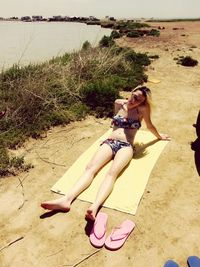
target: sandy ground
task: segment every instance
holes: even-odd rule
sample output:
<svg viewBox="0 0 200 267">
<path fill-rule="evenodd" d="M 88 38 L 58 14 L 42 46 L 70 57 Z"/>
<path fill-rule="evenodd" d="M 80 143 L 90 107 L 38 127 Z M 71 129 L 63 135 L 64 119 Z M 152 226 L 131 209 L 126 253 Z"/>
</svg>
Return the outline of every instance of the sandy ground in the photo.
<svg viewBox="0 0 200 267">
<path fill-rule="evenodd" d="M 104 248 L 97 250 L 90 245 L 87 234 L 87 226 L 84 215 L 89 203 L 76 200 L 72 205 L 71 212 L 53 214 L 44 212 L 40 207 L 40 202 L 57 197 L 55 193 L 49 192 L 51 187 L 86 148 L 105 132 L 109 124 L 109 120 L 97 119 L 90 117 L 83 121 L 72 123 L 64 127 L 57 127 L 49 131 L 46 138 L 39 140 L 30 140 L 20 149 L 11 153 L 25 156 L 26 162 L 31 162 L 35 167 L 28 172 L 17 176 L 0 179 L 0 224 L 1 230 L 0 267 L 28 267 L 32 266 L 43 267 L 50 267 L 73 266 L 88 256 L 91 256 L 77 266 L 106 266 L 162 267 L 165 261 L 171 258 L 175 259 L 182 267 L 187 267 L 186 260 L 189 255 L 200 255 L 199 239 L 200 235 L 200 193 L 200 178 L 197 173 L 194 162 L 194 154 L 190 147 L 189 143 L 196 139 L 195 130 L 191 125 L 196 121 L 200 100 L 200 66 L 192 68 L 176 65 L 175 57 L 189 55 L 200 61 L 200 48 L 199 44 L 200 32 L 200 22 L 181 23 L 154 23 L 154 25 L 166 27 L 158 38 L 148 37 L 141 39 L 123 39 L 119 41 L 121 45 L 129 45 L 137 51 L 147 52 L 151 55 L 159 55 L 159 59 L 155 60 L 147 70 L 150 79 L 159 79 L 160 83 L 148 82 L 148 86 L 152 89 L 155 106 L 152 113 L 152 119 L 160 132 L 167 133 L 172 137 L 172 141 L 168 144 L 152 171 L 148 184 L 135 216 L 109 209 L 101 208 L 109 215 L 108 232 L 124 220 L 129 219 L 134 220 L 137 226 L 125 244 L 120 250 L 113 252 L 109 251 Z M 4 247 L 20 237 L 24 238 L 8 246 Z M 172 28 L 179 27 L 178 31 Z"/>
</svg>

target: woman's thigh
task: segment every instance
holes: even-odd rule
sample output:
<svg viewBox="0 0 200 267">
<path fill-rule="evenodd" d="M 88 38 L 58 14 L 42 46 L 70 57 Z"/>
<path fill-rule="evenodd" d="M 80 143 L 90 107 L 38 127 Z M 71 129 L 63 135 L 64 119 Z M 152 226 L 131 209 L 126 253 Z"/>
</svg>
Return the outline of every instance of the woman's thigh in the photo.
<svg viewBox="0 0 200 267">
<path fill-rule="evenodd" d="M 120 173 L 126 166 L 131 160 L 133 157 L 133 148 L 131 147 L 124 147 L 120 149 L 119 149 L 116 154 L 114 158 L 113 162 L 109 170 L 109 172 L 115 176 L 118 176 Z"/>
<path fill-rule="evenodd" d="M 110 146 L 106 144 L 102 144 L 92 158 L 88 164 L 87 167 L 91 168 L 95 168 L 96 172 L 97 171 L 112 159 L 113 155 L 113 154 L 112 150 Z"/>
</svg>

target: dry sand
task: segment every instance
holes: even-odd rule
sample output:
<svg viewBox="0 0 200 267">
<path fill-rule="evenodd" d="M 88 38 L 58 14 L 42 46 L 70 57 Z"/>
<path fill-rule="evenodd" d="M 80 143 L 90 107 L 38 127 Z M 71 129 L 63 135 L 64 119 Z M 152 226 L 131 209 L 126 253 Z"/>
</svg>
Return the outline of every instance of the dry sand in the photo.
<svg viewBox="0 0 200 267">
<path fill-rule="evenodd" d="M 172 137 L 172 141 L 169 143 L 157 162 L 152 172 L 143 197 L 135 216 L 109 209 L 102 208 L 109 215 L 108 232 L 125 219 L 132 219 L 138 225 L 123 247 L 119 251 L 111 252 L 103 248 L 99 251 L 91 246 L 86 233 L 87 227 L 84 215 L 89 203 L 77 200 L 73 203 L 70 213 L 45 214 L 40 207 L 40 202 L 57 197 L 55 193 L 50 192 L 50 188 L 85 149 L 104 133 L 109 125 L 109 120 L 97 119 L 89 117 L 84 121 L 72 123 L 64 127 L 56 127 L 49 131 L 46 138 L 39 140 L 30 140 L 20 149 L 11 153 L 25 156 L 26 162 L 30 162 L 35 166 L 29 172 L 0 180 L 1 248 L 18 238 L 24 238 L 0 251 L 0 266 L 5 267 L 35 266 L 40 267 L 50 267 L 73 266 L 78 262 L 90 255 L 88 259 L 84 260 L 79 266 L 105 266 L 162 267 L 165 261 L 171 258 L 175 259 L 182 267 L 187 267 L 186 260 L 189 255 L 200 255 L 199 239 L 200 235 L 200 193 L 200 178 L 195 170 L 194 155 L 188 144 L 196 138 L 195 130 L 191 125 L 196 121 L 200 100 L 200 66 L 192 68 L 176 65 L 175 57 L 189 55 L 200 61 L 200 22 L 182 22 L 178 23 L 154 23 L 154 25 L 165 27 L 160 37 L 145 37 L 141 39 L 120 39 L 119 44 L 132 46 L 137 52 L 147 52 L 151 55 L 159 55 L 159 59 L 155 60 L 147 69 L 149 79 L 159 79 L 160 83 L 147 82 L 147 85 L 152 89 L 155 106 L 152 113 L 152 120 L 160 132 L 167 133 Z M 177 26 L 179 30 L 172 30 Z"/>
</svg>

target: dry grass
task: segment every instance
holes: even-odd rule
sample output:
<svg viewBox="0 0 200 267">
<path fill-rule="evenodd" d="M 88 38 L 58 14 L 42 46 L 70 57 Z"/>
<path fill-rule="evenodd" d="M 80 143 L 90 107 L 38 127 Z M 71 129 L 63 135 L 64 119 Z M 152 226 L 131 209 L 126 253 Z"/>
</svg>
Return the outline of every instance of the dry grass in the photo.
<svg viewBox="0 0 200 267">
<path fill-rule="evenodd" d="M 87 113 L 91 112 L 102 115 L 107 115 L 111 113 L 113 108 L 113 100 L 119 96 L 119 90 L 122 88 L 135 86 L 143 82 L 146 77 L 144 74 L 144 63 L 140 53 L 138 56 L 135 52 L 125 48 L 120 48 L 115 46 L 108 48 L 88 48 L 72 54 L 66 54 L 61 57 L 54 58 L 48 62 L 38 65 L 30 65 L 23 67 L 16 65 L 4 72 L 0 76 L 0 98 L 1 96 L 0 110 L 7 110 L 6 115 L 0 120 L 0 143 L 5 155 L 5 147 L 14 148 L 21 146 L 28 136 L 39 137 L 43 131 L 48 129 L 52 126 L 68 123 L 72 121 L 84 118 Z"/>
</svg>

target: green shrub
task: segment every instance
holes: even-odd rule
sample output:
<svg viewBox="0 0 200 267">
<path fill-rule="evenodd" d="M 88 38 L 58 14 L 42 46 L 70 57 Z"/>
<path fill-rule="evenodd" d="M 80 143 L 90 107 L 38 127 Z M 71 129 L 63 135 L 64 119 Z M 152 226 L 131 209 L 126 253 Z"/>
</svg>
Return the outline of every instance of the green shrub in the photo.
<svg viewBox="0 0 200 267">
<path fill-rule="evenodd" d="M 30 164 L 25 164 L 24 159 L 24 157 L 15 157 L 9 158 L 7 151 L 5 147 L 0 146 L 0 177 L 11 175 L 16 175 L 18 172 L 23 171 L 27 171 L 31 168 L 34 167 Z"/>
<path fill-rule="evenodd" d="M 145 82 L 147 82 L 148 76 L 144 74 L 142 76 L 141 74 L 142 70 L 141 68 L 137 66 L 135 69 L 134 74 L 135 75 L 131 75 L 133 76 L 127 78 L 126 81 L 126 85 L 124 85 L 123 90 L 126 91 L 131 91 L 133 87 L 134 88 L 139 85 L 141 85 Z"/>
<path fill-rule="evenodd" d="M 82 46 L 82 50 L 87 50 L 91 48 L 91 45 L 89 41 L 85 41 Z"/>
<path fill-rule="evenodd" d="M 156 29 L 151 29 L 149 33 L 147 34 L 149 35 L 158 37 L 160 35 L 160 31 Z"/>
<path fill-rule="evenodd" d="M 159 57 L 159 55 L 148 55 L 148 58 L 153 59 L 158 59 Z"/>
<path fill-rule="evenodd" d="M 9 164 L 10 162 L 10 166 L 11 166 L 18 169 L 19 168 L 24 164 L 24 157 L 13 157 L 12 159 L 11 157 Z"/>
<path fill-rule="evenodd" d="M 28 74 L 29 75 L 32 75 L 39 74 L 42 68 L 43 68 L 43 64 L 30 64 L 26 66 L 22 67 L 16 64 L 15 63 L 12 67 L 4 71 L 0 74 L 0 77 L 1 81 L 6 81 L 8 82 L 13 80 L 18 81 L 21 79 L 26 78 Z"/>
<path fill-rule="evenodd" d="M 131 61 L 131 62 L 140 66 L 146 66 L 150 65 L 151 62 L 150 61 L 149 57 L 146 55 L 148 54 L 136 53 L 132 50 L 129 50 L 125 55 L 127 60 Z"/>
<path fill-rule="evenodd" d="M 138 29 L 146 27 L 150 27 L 150 25 L 145 23 L 131 22 L 127 24 L 127 27 L 133 29 Z"/>
<path fill-rule="evenodd" d="M 0 149 L 0 176 L 4 176 L 5 175 L 7 171 L 6 171 L 9 164 L 9 157 L 7 151 L 7 149 L 3 146 L 1 144 Z"/>
<path fill-rule="evenodd" d="M 119 21 L 115 24 L 114 28 L 119 29 L 138 29 L 146 27 L 150 27 L 151 26 L 145 23 L 140 23 L 129 21 Z"/>
<path fill-rule="evenodd" d="M 110 37 L 114 39 L 120 38 L 121 36 L 121 35 L 118 31 L 114 30 L 111 32 L 111 33 Z"/>
<path fill-rule="evenodd" d="M 132 31 L 127 33 L 127 37 L 133 38 L 137 38 L 142 36 L 140 32 L 136 31 Z"/>
<path fill-rule="evenodd" d="M 119 90 L 120 89 L 116 88 L 116 84 L 111 80 L 107 79 L 108 80 L 100 80 L 89 83 L 82 88 L 81 92 L 83 99 L 83 100 L 93 111 L 96 110 L 98 116 L 103 116 L 107 115 L 108 116 L 112 114 L 113 112 L 113 104 L 116 98 L 119 98 Z"/>
<path fill-rule="evenodd" d="M 23 129 L 18 129 L 11 126 L 13 125 L 10 125 L 7 130 L 7 131 L 2 132 L 0 138 L 0 142 L 2 143 L 2 147 L 10 148 L 11 149 L 15 149 L 19 147 L 23 144 L 26 139 L 26 136 L 24 132 L 23 133 Z"/>
<path fill-rule="evenodd" d="M 184 66 L 194 67 L 194 66 L 198 65 L 198 61 L 194 59 L 189 56 L 187 56 L 185 57 L 179 58 L 178 62 L 176 63 L 179 64 L 180 64 Z"/>
<path fill-rule="evenodd" d="M 69 62 L 71 58 L 71 55 L 68 53 L 63 54 L 65 55 L 54 57 L 50 60 L 49 59 L 49 64 L 56 64 L 67 65 Z"/>
<path fill-rule="evenodd" d="M 99 42 L 99 46 L 102 47 L 110 47 L 114 45 L 115 45 L 115 43 L 112 37 L 109 37 L 104 35 L 100 41 Z"/>
<path fill-rule="evenodd" d="M 75 118 L 75 120 L 80 120 L 84 118 L 85 118 L 89 111 L 89 107 L 85 104 L 81 102 L 77 103 L 73 103 L 75 104 L 71 106 L 69 111 L 73 113 Z"/>
</svg>

